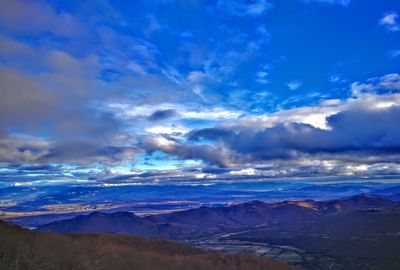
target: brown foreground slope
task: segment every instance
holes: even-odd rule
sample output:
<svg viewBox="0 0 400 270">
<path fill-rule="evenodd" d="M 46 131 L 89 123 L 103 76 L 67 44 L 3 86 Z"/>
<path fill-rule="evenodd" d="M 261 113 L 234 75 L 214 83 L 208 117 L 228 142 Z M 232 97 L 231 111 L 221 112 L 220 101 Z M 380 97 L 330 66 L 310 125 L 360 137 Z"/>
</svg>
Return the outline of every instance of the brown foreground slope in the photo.
<svg viewBox="0 0 400 270">
<path fill-rule="evenodd" d="M 27 230 L 0 221 L 0 269 L 32 269 L 55 270 L 72 269 L 76 270 L 83 269 L 110 269 L 114 270 L 123 269 L 155 270 L 162 269 L 170 270 L 181 269 L 209 270 L 213 269 L 224 270 L 222 269 L 237 270 L 242 269 L 250 270 L 254 269 L 283 270 L 294 268 L 285 264 L 252 256 L 242 255 L 230 255 L 204 251 L 185 245 L 170 241 L 155 239 L 148 239 L 121 235 L 101 234 L 83 234 L 61 235 L 53 233 L 45 233 Z"/>
</svg>

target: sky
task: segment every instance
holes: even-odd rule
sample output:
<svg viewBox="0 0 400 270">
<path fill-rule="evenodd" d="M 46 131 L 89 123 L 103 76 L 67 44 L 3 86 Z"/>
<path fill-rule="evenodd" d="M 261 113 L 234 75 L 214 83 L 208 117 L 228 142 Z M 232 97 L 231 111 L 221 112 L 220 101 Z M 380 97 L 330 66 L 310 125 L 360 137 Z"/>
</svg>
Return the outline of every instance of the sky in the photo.
<svg viewBox="0 0 400 270">
<path fill-rule="evenodd" d="M 396 0 L 245 0 L 186 1 L 182 0 L 111 1 L 0 0 L 0 187 L 72 184 L 112 186 L 140 183 L 154 184 L 195 182 L 205 184 L 221 181 L 242 181 L 248 179 L 292 179 L 318 177 L 371 177 L 400 175 L 400 2 Z"/>
</svg>

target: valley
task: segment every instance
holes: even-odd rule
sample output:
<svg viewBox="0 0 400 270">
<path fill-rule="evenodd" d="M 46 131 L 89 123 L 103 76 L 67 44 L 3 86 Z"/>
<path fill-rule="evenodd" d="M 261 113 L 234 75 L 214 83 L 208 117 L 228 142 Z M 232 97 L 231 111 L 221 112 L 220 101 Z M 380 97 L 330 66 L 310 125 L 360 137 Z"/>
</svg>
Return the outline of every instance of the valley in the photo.
<svg viewBox="0 0 400 270">
<path fill-rule="evenodd" d="M 107 233 L 137 235 L 153 238 L 163 238 L 175 240 L 201 249 L 234 254 L 246 254 L 281 261 L 303 269 L 313 270 L 383 269 L 397 269 L 400 265 L 400 206 L 398 202 L 382 196 L 360 194 L 355 196 L 325 201 L 306 200 L 302 201 L 285 201 L 273 203 L 265 203 L 261 201 L 255 201 L 224 207 L 207 207 L 141 217 L 129 212 L 102 213 L 97 212 L 47 224 L 39 228 L 40 231 L 52 231 L 62 233 Z"/>
</svg>

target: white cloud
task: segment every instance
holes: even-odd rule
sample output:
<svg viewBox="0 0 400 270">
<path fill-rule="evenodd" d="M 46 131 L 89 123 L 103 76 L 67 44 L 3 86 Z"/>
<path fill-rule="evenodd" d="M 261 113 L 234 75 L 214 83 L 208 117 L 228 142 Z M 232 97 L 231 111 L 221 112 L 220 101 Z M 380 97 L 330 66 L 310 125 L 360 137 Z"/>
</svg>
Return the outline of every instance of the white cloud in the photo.
<svg viewBox="0 0 400 270">
<path fill-rule="evenodd" d="M 258 78 L 263 78 L 263 79 L 267 77 L 268 76 L 268 72 L 262 71 L 258 72 L 256 73 L 258 74 L 256 74 Z"/>
<path fill-rule="evenodd" d="M 302 86 L 302 82 L 296 80 L 288 83 L 287 84 L 288 88 L 291 90 L 295 90 L 301 87 Z"/>
<path fill-rule="evenodd" d="M 187 81 L 190 83 L 200 83 L 205 77 L 206 76 L 204 72 L 200 71 L 192 71 L 192 73 L 191 71 L 187 77 Z"/>
<path fill-rule="evenodd" d="M 326 121 L 327 117 L 336 113 L 340 110 L 340 105 L 342 104 L 341 102 L 337 104 L 331 105 L 322 104 L 318 106 L 314 106 L 298 108 L 287 110 L 283 110 L 275 113 L 258 116 L 253 116 L 244 118 L 237 121 L 231 121 L 223 124 L 228 127 L 234 127 L 242 129 L 262 129 L 270 127 L 283 123 L 302 123 L 309 124 L 315 127 L 323 129 L 328 129 Z"/>
<path fill-rule="evenodd" d="M 258 15 L 262 14 L 268 7 L 269 5 L 270 4 L 266 2 L 268 1 L 262 0 L 258 0 L 260 1 L 255 1 L 254 3 L 250 4 L 247 10 L 247 13 L 253 15 Z"/>
<path fill-rule="evenodd" d="M 169 135 L 180 134 L 184 134 L 190 131 L 191 130 L 182 126 L 170 125 L 161 125 L 159 126 L 155 126 L 145 129 L 146 132 L 154 134 L 165 134 Z"/>
<path fill-rule="evenodd" d="M 135 74 L 142 75 L 146 75 L 147 73 L 144 67 L 141 65 L 135 62 L 132 62 L 128 64 L 127 68 L 133 72 Z"/>
<path fill-rule="evenodd" d="M 267 78 L 269 74 L 268 72 L 264 71 L 260 71 L 256 73 L 257 78 L 256 81 L 260 83 L 264 84 L 268 83 L 268 79 Z"/>
<path fill-rule="evenodd" d="M 233 170 L 228 173 L 231 175 L 244 175 L 253 176 L 257 174 L 257 171 L 253 168 L 246 168 L 244 169 L 243 169 L 235 171 Z"/>
<path fill-rule="evenodd" d="M 339 75 L 331 75 L 329 79 L 330 82 L 333 83 L 344 83 L 347 81 L 344 79 Z"/>
<path fill-rule="evenodd" d="M 157 110 L 173 110 L 177 112 L 181 119 L 193 119 L 216 120 L 223 120 L 234 119 L 238 117 L 244 113 L 239 111 L 230 110 L 218 107 L 210 108 L 211 109 L 203 108 L 197 108 L 181 105 L 183 104 L 165 103 L 157 104 Z M 111 103 L 107 105 L 106 110 L 111 112 L 115 114 L 120 118 L 125 120 L 129 120 L 134 118 L 143 117 L 147 117 L 153 113 L 154 113 L 154 105 L 138 105 L 134 106 L 133 104 L 125 103 Z"/>
<path fill-rule="evenodd" d="M 228 120 L 221 125 L 224 127 L 238 129 L 265 129 L 279 124 L 296 123 L 300 123 L 309 124 L 317 128 L 324 129 L 330 129 L 327 125 L 326 118 L 339 112 L 355 108 L 378 109 L 384 109 L 394 105 L 400 106 L 400 74 L 394 73 L 369 79 L 364 83 L 355 82 L 351 85 L 352 97 L 346 100 L 331 99 L 322 101 L 321 103 L 314 106 L 308 106 L 279 111 L 271 114 L 266 114 L 259 116 L 252 116 L 240 118 L 239 120 Z M 383 94 L 377 94 L 378 90 L 385 90 L 389 93 Z"/>
<path fill-rule="evenodd" d="M 398 50 L 392 50 L 389 52 L 389 56 L 393 58 L 400 56 L 400 49 L 396 49 Z"/>
<path fill-rule="evenodd" d="M 181 85 L 185 83 L 185 81 L 182 77 L 181 75 L 175 68 L 171 67 L 168 67 L 161 70 L 161 71 L 167 79 L 173 83 L 178 84 L 176 85 Z"/>
<path fill-rule="evenodd" d="M 346 6 L 350 4 L 351 0 L 303 0 L 306 2 L 315 2 L 327 4 L 333 5 L 337 5 Z"/>
<path fill-rule="evenodd" d="M 384 16 L 380 19 L 379 23 L 383 26 L 390 31 L 398 31 L 400 30 L 400 26 L 398 21 L 399 15 L 395 12 L 391 12 L 384 14 Z"/>
<path fill-rule="evenodd" d="M 279 111 L 275 113 L 258 116 L 245 117 L 238 120 L 234 120 L 226 122 L 221 126 L 232 128 L 243 129 L 262 129 L 272 127 L 279 124 L 296 123 L 300 123 L 309 124 L 317 128 L 324 129 L 330 129 L 326 121 L 327 117 L 346 110 L 359 107 L 373 109 L 384 109 L 394 105 L 400 106 L 400 94 L 380 95 L 363 93 L 344 101 L 333 99 L 324 101 L 317 105 L 313 106 L 309 106 Z"/>
<path fill-rule="evenodd" d="M 227 11 L 231 14 L 237 16 L 259 16 L 261 15 L 272 6 L 271 5 L 267 0 L 243 1 L 227 0 L 219 0 L 218 2 L 218 6 L 222 9 L 226 10 Z"/>
<path fill-rule="evenodd" d="M 85 27 L 72 14 L 65 12 L 58 12 L 49 5 L 41 1 L 8 0 L 1 0 L 0 17 L 0 22 L 8 29 L 20 33 L 36 33 L 49 32 L 58 36 L 71 37 L 82 36 L 85 32 Z"/>
<path fill-rule="evenodd" d="M 364 93 L 375 93 L 378 91 L 383 91 L 383 90 L 387 92 L 396 91 L 400 91 L 400 74 L 396 73 L 390 73 L 392 74 L 387 74 L 381 77 L 376 77 L 369 79 L 364 83 L 355 82 L 351 84 L 351 88 L 352 94 L 356 96 L 356 95 Z"/>
</svg>

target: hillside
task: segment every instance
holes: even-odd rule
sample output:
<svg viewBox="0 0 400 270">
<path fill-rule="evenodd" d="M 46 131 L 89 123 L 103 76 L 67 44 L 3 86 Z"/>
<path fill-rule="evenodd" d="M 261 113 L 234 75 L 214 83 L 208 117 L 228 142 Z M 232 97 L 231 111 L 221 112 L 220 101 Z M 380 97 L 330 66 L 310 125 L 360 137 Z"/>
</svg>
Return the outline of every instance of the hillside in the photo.
<svg viewBox="0 0 400 270">
<path fill-rule="evenodd" d="M 56 269 L 60 270 L 69 269 L 79 270 L 102 269 L 164 270 L 192 269 L 245 270 L 283 270 L 296 269 L 281 263 L 248 255 L 231 255 L 205 251 L 185 245 L 165 240 L 140 238 L 122 235 L 102 234 L 86 234 L 64 235 L 26 230 L 0 221 L 0 269 L 10 269 L 51 270 Z"/>
</svg>

